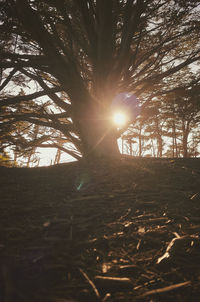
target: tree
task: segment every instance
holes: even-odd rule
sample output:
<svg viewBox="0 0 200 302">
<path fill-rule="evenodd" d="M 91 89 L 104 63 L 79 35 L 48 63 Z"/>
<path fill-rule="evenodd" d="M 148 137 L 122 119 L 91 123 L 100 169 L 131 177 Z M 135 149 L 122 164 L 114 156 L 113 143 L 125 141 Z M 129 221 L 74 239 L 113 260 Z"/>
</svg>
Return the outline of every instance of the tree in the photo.
<svg viewBox="0 0 200 302">
<path fill-rule="evenodd" d="M 192 130 L 199 127 L 200 123 L 200 84 L 194 86 L 190 89 L 181 89 L 176 91 L 176 93 L 169 94 L 169 98 L 167 103 L 168 109 L 171 114 L 173 121 L 176 121 L 176 126 L 179 130 L 179 134 L 181 134 L 181 139 L 182 153 L 183 157 L 189 157 L 188 148 L 188 142 L 189 136 Z M 175 134 L 175 128 L 173 132 Z"/>
<path fill-rule="evenodd" d="M 188 68 L 185 68 L 168 79 L 168 83 L 163 86 L 163 91 L 169 90 L 167 94 L 164 93 L 158 97 L 156 97 L 149 103 L 145 107 L 140 116 L 128 129 L 128 131 L 122 137 L 124 141 L 131 142 L 131 140 L 136 139 L 138 144 L 139 151 L 138 155 L 141 156 L 142 152 L 146 156 L 146 151 L 151 149 L 153 154 L 148 154 L 148 156 L 157 156 L 162 157 L 162 155 L 171 157 L 190 156 L 197 156 L 198 152 L 198 135 L 200 107 L 199 85 L 200 79 L 198 72 L 194 75 Z M 163 154 L 168 144 L 169 147 L 169 139 L 172 139 L 172 144 L 168 150 Z M 181 85 L 175 89 L 175 84 L 179 82 L 181 78 Z M 155 142 L 157 146 L 155 148 Z"/>
<path fill-rule="evenodd" d="M 115 96 L 121 92 L 130 92 L 141 98 L 145 103 L 158 93 L 159 86 L 166 78 L 199 59 L 200 53 L 198 38 L 200 28 L 196 18 L 199 13 L 196 9 L 198 5 L 197 1 L 133 0 L 56 0 L 9 0 L 2 2 L 1 7 L 4 18 L 0 26 L 2 42 L 0 48 L 2 76 L 9 68 L 9 75 L 2 83 L 0 89 L 5 90 L 9 83 L 14 84 L 17 78 L 25 79 L 37 83 L 37 88 L 35 92 L 0 99 L 0 108 L 8 108 L 10 112 L 2 122 L 2 127 L 7 127 L 21 121 L 53 129 L 63 134 L 68 142 L 74 145 L 78 153 L 85 157 L 114 156 L 119 154 L 116 138 L 121 134 L 111 121 L 111 103 Z M 27 112 L 16 110 L 20 103 L 26 104 Z M 38 102 L 39 97 L 44 97 L 43 102 Z M 30 105 L 34 101 L 35 107 Z M 48 111 L 45 106 L 48 102 Z M 59 108 L 59 113 L 55 108 Z"/>
</svg>

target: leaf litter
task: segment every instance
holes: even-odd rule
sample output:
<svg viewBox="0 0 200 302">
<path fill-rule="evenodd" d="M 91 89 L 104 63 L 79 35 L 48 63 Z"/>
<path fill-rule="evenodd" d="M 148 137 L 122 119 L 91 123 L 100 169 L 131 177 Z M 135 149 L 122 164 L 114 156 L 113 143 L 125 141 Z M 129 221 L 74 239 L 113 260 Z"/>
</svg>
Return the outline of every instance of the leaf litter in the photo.
<svg viewBox="0 0 200 302">
<path fill-rule="evenodd" d="M 152 302 L 169 301 L 198 301 L 200 294 L 200 250 L 199 237 L 200 225 L 199 179 L 200 159 L 144 159 L 134 158 L 111 164 L 106 167 L 87 165 L 87 169 L 83 164 L 71 163 L 55 166 L 29 169 L 25 168 L 0 168 L 1 188 L 0 223 L 0 301 L 6 301 L 64 301 L 149 301 L 150 296 Z M 83 179 L 82 186 L 76 185 Z"/>
</svg>

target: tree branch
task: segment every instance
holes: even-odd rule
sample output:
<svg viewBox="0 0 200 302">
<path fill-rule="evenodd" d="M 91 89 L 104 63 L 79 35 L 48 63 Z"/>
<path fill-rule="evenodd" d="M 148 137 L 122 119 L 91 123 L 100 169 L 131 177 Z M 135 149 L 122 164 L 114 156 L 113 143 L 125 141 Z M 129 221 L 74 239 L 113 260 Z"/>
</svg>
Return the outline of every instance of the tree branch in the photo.
<svg viewBox="0 0 200 302">
<path fill-rule="evenodd" d="M 62 91 L 62 88 L 60 87 L 56 87 L 54 88 L 49 88 L 49 89 L 37 92 L 27 95 L 22 95 L 24 96 L 19 95 L 11 98 L 0 100 L 0 108 L 4 106 L 11 106 L 16 104 L 17 103 L 30 101 L 39 97 L 47 95 L 50 93 L 53 93 Z"/>
<path fill-rule="evenodd" d="M 69 113 L 71 108 L 71 105 L 65 102 L 59 98 L 56 94 L 52 93 L 51 93 L 46 94 L 50 97 L 55 104 L 64 110 Z M 32 79 L 39 83 L 39 84 L 44 90 L 48 90 L 49 88 L 45 83 L 42 78 L 38 75 L 34 75 L 31 73 L 23 69 L 22 68 L 21 72 Z"/>
<path fill-rule="evenodd" d="M 187 59 L 183 62 L 172 68 L 167 70 L 167 71 L 161 73 L 153 76 L 147 79 L 142 81 L 140 81 L 144 83 L 144 85 L 142 87 L 135 91 L 136 95 L 138 96 L 146 90 L 153 85 L 154 85 L 159 82 L 163 79 L 177 72 L 183 68 L 184 67 L 200 59 L 200 56 L 194 56 L 192 57 Z"/>
<path fill-rule="evenodd" d="M 10 81 L 14 75 L 17 71 L 17 70 L 15 67 L 10 73 L 8 76 L 1 85 L 0 87 L 0 91 L 3 90 Z"/>
<path fill-rule="evenodd" d="M 29 113 L 25 113 L 19 114 L 21 113 L 4 114 L 0 114 L 0 118 L 1 117 L 5 119 L 14 119 L 27 118 L 31 117 L 36 118 L 49 120 L 49 119 L 53 121 L 58 119 L 61 118 L 69 118 L 70 116 L 65 112 L 56 114 L 52 114 L 44 113 L 45 114 L 31 112 Z"/>
</svg>

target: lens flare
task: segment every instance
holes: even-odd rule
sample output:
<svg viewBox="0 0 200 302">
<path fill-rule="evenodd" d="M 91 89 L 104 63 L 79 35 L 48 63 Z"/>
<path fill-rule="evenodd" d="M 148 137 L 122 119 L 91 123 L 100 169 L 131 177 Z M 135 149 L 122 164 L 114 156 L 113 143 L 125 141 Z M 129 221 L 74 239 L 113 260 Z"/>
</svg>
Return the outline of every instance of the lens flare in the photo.
<svg viewBox="0 0 200 302">
<path fill-rule="evenodd" d="M 125 114 L 121 112 L 118 112 L 113 115 L 113 120 L 116 125 L 121 126 L 125 125 L 127 121 L 126 115 Z"/>
<path fill-rule="evenodd" d="M 113 100 L 111 104 L 111 110 L 114 114 L 116 112 L 125 113 L 125 120 L 126 120 L 125 124 L 128 124 L 136 120 L 137 116 L 140 115 L 141 109 L 140 102 L 139 100 L 134 94 L 125 92 L 123 93 L 119 93 Z M 124 119 L 123 117 L 122 121 Z M 118 124 L 118 122 L 115 123 Z"/>
</svg>

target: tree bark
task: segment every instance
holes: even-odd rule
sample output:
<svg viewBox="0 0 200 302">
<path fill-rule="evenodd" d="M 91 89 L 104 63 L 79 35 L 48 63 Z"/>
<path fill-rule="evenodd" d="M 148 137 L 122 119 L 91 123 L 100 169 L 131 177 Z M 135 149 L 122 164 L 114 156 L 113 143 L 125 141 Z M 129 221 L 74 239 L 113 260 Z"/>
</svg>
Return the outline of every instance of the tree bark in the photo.
<svg viewBox="0 0 200 302">
<path fill-rule="evenodd" d="M 82 123 L 81 122 L 80 135 L 82 142 L 82 151 L 83 157 L 91 159 L 115 158 L 119 157 L 120 154 L 117 142 L 117 134 L 116 130 L 110 123 L 105 120 L 91 119 L 92 120 L 87 120 Z"/>
<path fill-rule="evenodd" d="M 110 114 L 102 109 L 95 101 L 89 98 L 87 100 L 83 99 L 82 100 L 83 94 L 78 96 L 80 101 L 74 108 L 73 113 L 73 122 L 77 131 L 80 141 L 80 151 L 83 157 L 93 159 L 98 158 L 107 158 L 118 157 L 120 154 L 117 142 L 117 130 L 112 122 Z"/>
</svg>

